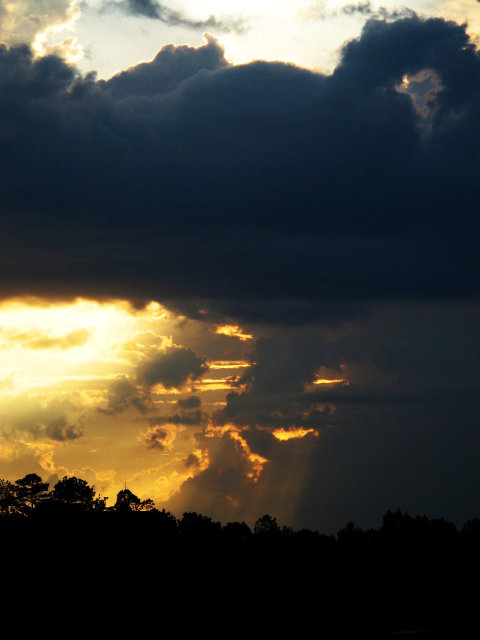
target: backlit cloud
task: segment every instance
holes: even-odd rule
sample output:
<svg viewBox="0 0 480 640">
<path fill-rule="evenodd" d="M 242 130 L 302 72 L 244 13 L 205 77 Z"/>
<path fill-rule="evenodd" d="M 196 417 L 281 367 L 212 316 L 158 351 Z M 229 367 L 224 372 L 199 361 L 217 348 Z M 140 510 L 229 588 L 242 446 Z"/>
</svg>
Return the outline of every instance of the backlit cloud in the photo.
<svg viewBox="0 0 480 640">
<path fill-rule="evenodd" d="M 61 55 L 72 62 L 77 61 L 82 57 L 83 51 L 74 36 L 63 37 L 73 29 L 75 21 L 79 19 L 81 12 L 76 0 L 16 0 L 12 2 L 0 0 L 0 41 L 9 45 L 30 44 L 37 55 L 44 55 L 49 52 Z M 60 39 L 54 39 L 60 35 Z"/>
</svg>

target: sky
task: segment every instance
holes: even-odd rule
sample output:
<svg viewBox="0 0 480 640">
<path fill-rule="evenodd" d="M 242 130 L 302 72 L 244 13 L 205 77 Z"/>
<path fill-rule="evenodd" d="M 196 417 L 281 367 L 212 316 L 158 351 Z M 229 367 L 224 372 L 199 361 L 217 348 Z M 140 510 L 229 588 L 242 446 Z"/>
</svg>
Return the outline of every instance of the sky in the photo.
<svg viewBox="0 0 480 640">
<path fill-rule="evenodd" d="M 0 211 L 0 477 L 13 481 L 33 471 L 52 485 L 65 475 L 84 478 L 111 504 L 124 487 L 179 516 L 192 510 L 219 520 L 252 523 L 266 512 L 285 525 L 333 533 L 352 520 L 360 527 L 378 527 L 387 508 L 446 518 L 459 525 L 480 515 L 479 421 L 480 383 L 478 208 L 480 197 L 480 4 L 473 0 L 390 2 L 177 0 L 0 0 Z"/>
</svg>

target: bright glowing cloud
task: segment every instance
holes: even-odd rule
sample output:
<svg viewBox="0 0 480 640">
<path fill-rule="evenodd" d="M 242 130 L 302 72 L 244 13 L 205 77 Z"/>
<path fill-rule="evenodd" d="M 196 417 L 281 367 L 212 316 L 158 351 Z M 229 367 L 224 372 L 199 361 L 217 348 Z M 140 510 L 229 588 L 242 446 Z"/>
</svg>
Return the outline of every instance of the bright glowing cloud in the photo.
<svg viewBox="0 0 480 640">
<path fill-rule="evenodd" d="M 222 437 L 225 435 L 229 436 L 238 446 L 248 463 L 248 469 L 245 474 L 252 482 L 257 483 L 263 471 L 265 463 L 268 463 L 268 459 L 252 451 L 252 450 L 242 433 L 242 429 L 232 424 L 226 424 L 221 426 L 209 425 L 205 431 L 206 438 Z"/>
<path fill-rule="evenodd" d="M 245 361 L 213 361 L 208 363 L 209 369 L 215 370 L 216 369 L 238 369 L 247 368 L 253 365 L 252 363 Z"/>
<path fill-rule="evenodd" d="M 312 436 L 318 437 L 319 433 L 318 430 L 311 428 L 308 429 L 291 427 L 292 428 L 282 428 L 273 430 L 272 434 L 277 440 L 282 441 L 288 441 L 294 439 L 300 439 L 304 438 L 309 435 L 314 435 Z"/>
<path fill-rule="evenodd" d="M 221 325 L 216 327 L 216 334 L 225 335 L 231 337 L 236 337 L 243 341 L 252 340 L 254 336 L 250 334 L 244 333 L 242 329 L 237 325 Z"/>
<path fill-rule="evenodd" d="M 101 494 L 112 500 L 124 482 L 141 496 L 164 501 L 180 489 L 183 483 L 209 467 L 209 450 L 199 446 L 197 436 L 210 413 L 225 405 L 225 393 L 238 386 L 237 375 L 251 365 L 244 359 L 207 359 L 196 351 L 208 351 L 212 343 L 218 342 L 215 353 L 221 356 L 225 343 L 220 334 L 204 329 L 203 325 L 171 312 L 156 302 L 137 310 L 122 300 L 98 301 L 79 299 L 68 302 L 25 298 L 6 300 L 0 306 L 0 457 L 12 470 L 9 476 L 13 481 L 23 470 L 49 474 L 53 478 L 76 474 L 95 484 Z M 253 452 L 240 432 L 231 426 L 218 432 L 212 427 L 207 430 L 206 438 L 227 434 L 234 441 L 247 465 L 246 476 L 253 481 L 258 480 L 267 459 Z M 204 375 L 209 368 L 212 372 L 210 378 Z"/>
<path fill-rule="evenodd" d="M 16 0 L 12 2 L 0 0 L 0 40 L 10 45 L 15 45 L 27 43 L 31 45 L 35 55 L 40 56 L 54 53 L 63 57 L 70 63 L 75 63 L 82 59 L 84 51 L 73 34 L 65 38 L 66 33 L 72 32 L 81 15 L 81 10 L 76 0 Z"/>
</svg>

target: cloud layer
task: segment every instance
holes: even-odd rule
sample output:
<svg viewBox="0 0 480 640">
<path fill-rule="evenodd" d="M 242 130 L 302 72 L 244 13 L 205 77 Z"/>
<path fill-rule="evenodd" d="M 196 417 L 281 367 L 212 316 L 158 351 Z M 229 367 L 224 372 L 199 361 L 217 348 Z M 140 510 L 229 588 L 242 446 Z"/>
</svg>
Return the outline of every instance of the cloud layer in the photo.
<svg viewBox="0 0 480 640">
<path fill-rule="evenodd" d="M 318 299 L 352 302 L 367 299 L 472 296 L 478 289 L 478 261 L 474 239 L 477 223 L 473 207 L 479 196 L 476 175 L 480 72 L 479 58 L 462 26 L 439 19 L 407 18 L 393 22 L 369 20 L 360 38 L 346 45 L 339 65 L 330 77 L 285 64 L 260 62 L 237 66 L 228 65 L 217 42 L 211 38 L 202 48 L 165 47 L 152 63 L 139 65 L 107 82 L 95 82 L 53 56 L 35 60 L 27 47 L 1 49 L 0 66 L 2 124 L 1 143 L 5 162 L 1 200 L 9 242 L 2 245 L 2 294 L 22 293 L 119 295 L 134 298 L 211 298 L 211 306 L 226 312 L 240 297 L 299 298 L 318 301 L 302 311 L 319 315 Z M 442 84 L 427 131 L 408 94 L 397 90 L 404 77 L 428 68 L 434 70 Z"/>
</svg>

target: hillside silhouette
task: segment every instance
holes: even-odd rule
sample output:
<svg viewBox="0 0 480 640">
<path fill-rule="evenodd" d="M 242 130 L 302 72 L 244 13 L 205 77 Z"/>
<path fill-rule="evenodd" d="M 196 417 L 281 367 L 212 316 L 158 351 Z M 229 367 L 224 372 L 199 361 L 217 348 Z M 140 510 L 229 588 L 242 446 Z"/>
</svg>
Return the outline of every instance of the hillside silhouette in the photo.
<svg viewBox="0 0 480 640">
<path fill-rule="evenodd" d="M 152 499 L 141 500 L 126 488 L 119 492 L 113 507 L 82 479 L 66 476 L 51 489 L 37 474 L 29 474 L 13 483 L 0 479 L 0 542 L 3 553 L 4 574 L 24 588 L 26 577 L 40 576 L 58 590 L 58 584 L 92 585 L 95 581 L 130 589 L 135 584 L 136 596 L 130 593 L 129 608 L 138 596 L 143 607 L 155 606 L 155 592 L 171 612 L 185 606 L 195 616 L 205 616 L 212 606 L 229 616 L 235 627 L 247 633 L 253 624 L 259 633 L 304 635 L 314 625 L 320 632 L 362 634 L 378 637 L 405 632 L 440 634 L 454 637 L 470 628 L 476 618 L 480 540 L 480 519 L 469 520 L 460 530 L 447 520 L 410 515 L 397 509 L 385 512 L 380 528 L 363 530 L 350 521 L 334 536 L 306 529 L 296 530 L 278 523 L 275 517 L 265 514 L 259 517 L 252 528 L 244 522 L 229 522 L 224 525 L 196 512 L 185 512 L 181 518 L 155 507 Z M 156 584 L 154 592 L 147 589 L 146 584 Z"/>
</svg>

